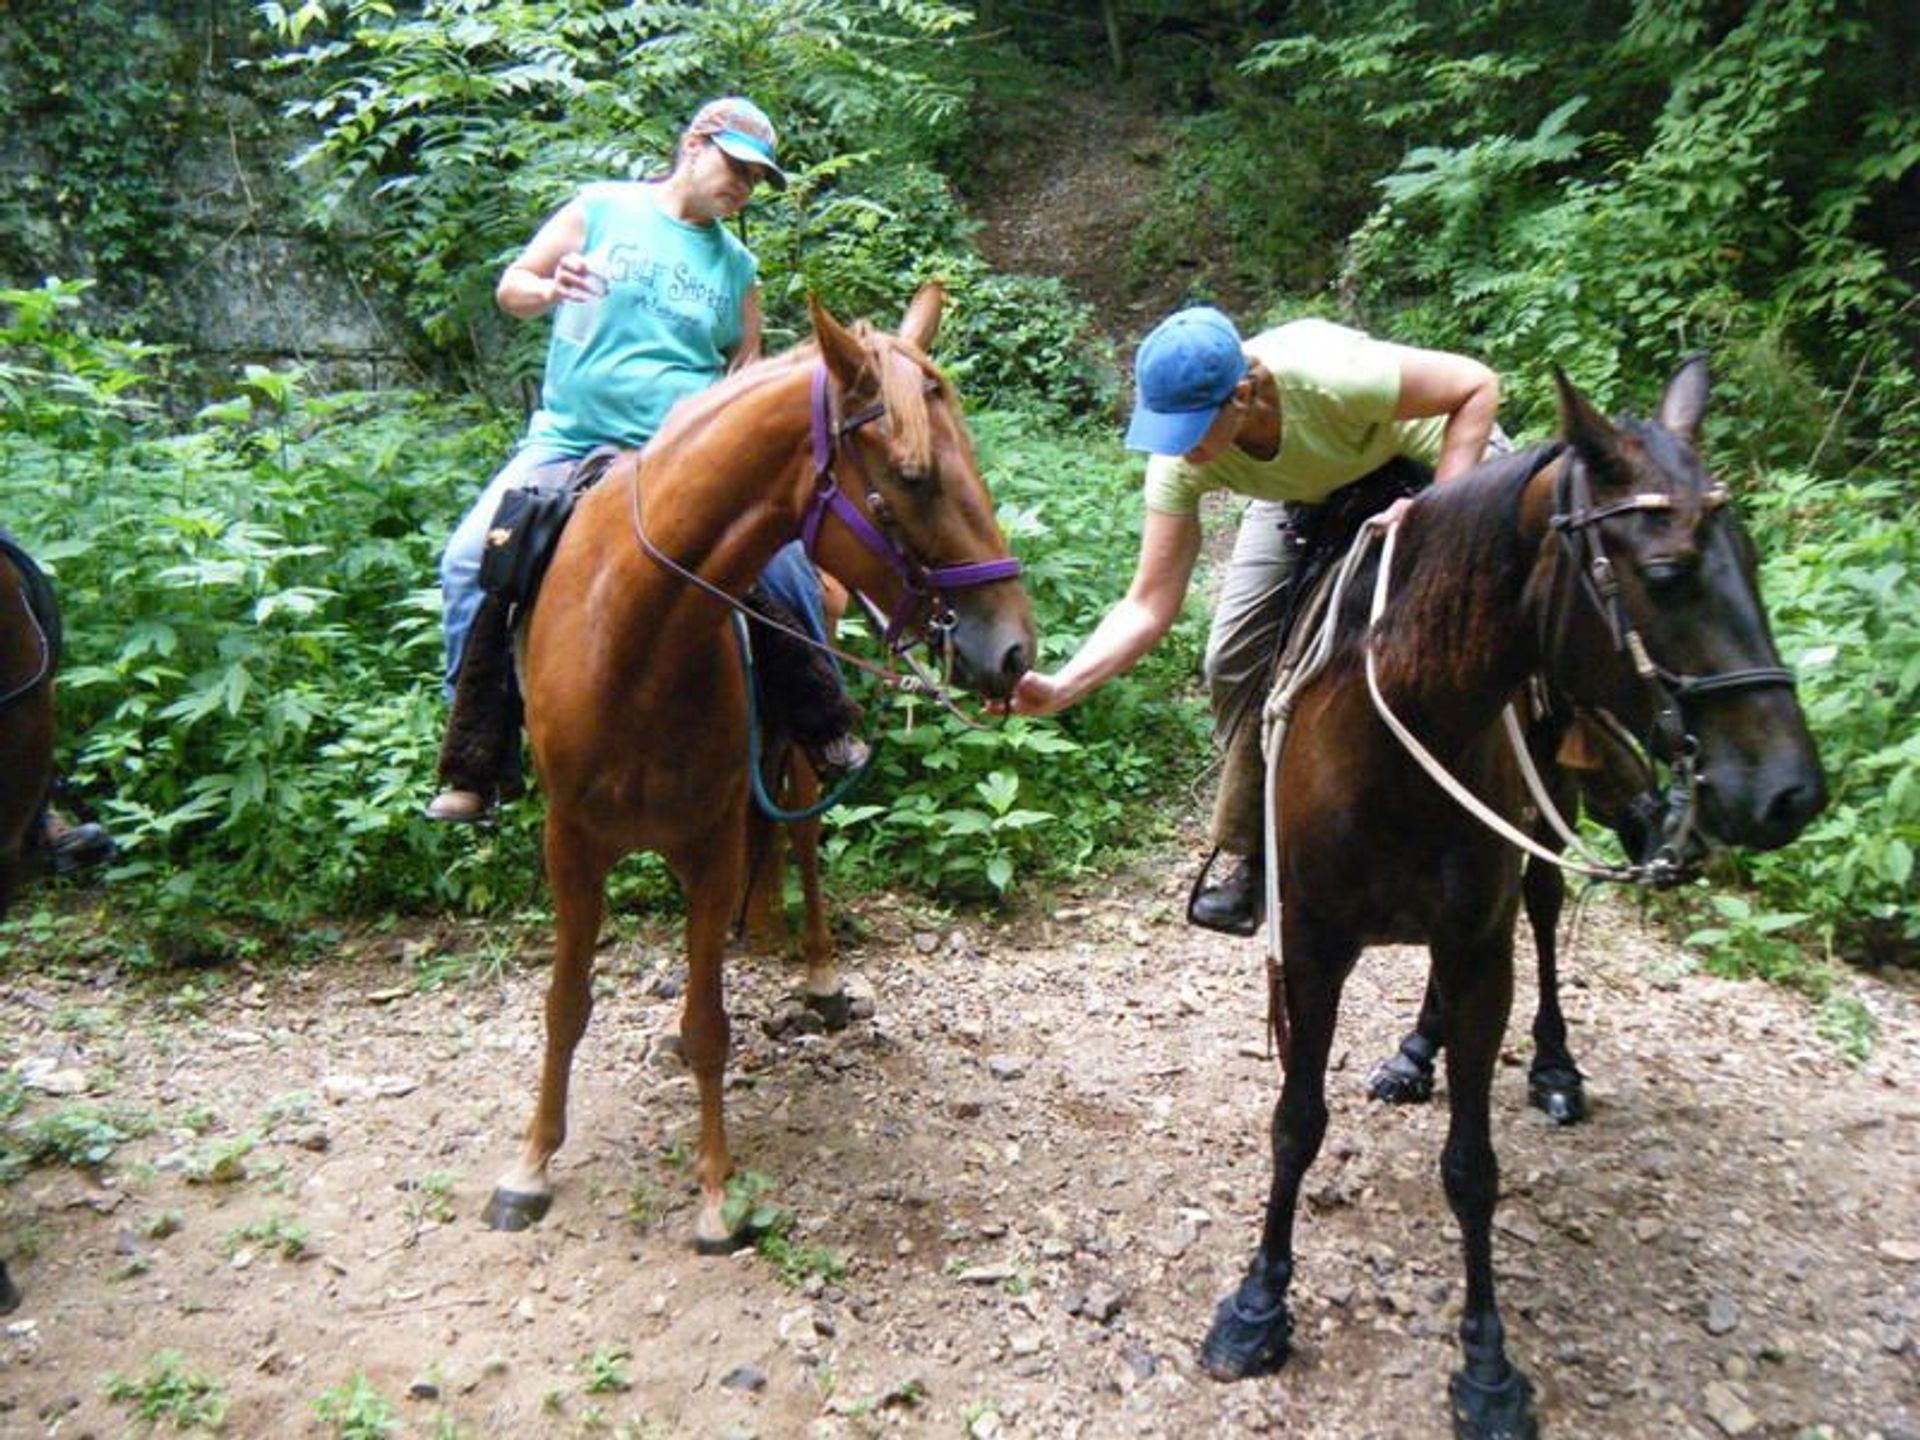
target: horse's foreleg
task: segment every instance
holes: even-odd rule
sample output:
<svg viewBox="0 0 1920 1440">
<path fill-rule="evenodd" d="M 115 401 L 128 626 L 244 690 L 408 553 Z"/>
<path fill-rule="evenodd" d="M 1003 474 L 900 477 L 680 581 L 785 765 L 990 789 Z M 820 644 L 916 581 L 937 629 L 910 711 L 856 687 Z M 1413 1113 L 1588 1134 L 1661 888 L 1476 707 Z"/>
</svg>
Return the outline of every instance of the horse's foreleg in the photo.
<svg viewBox="0 0 1920 1440">
<path fill-rule="evenodd" d="M 1492 1253 L 1492 1228 L 1498 1189 L 1498 1165 L 1490 1134 L 1490 1087 L 1513 995 L 1511 930 L 1505 934 L 1458 948 L 1434 944 L 1435 972 L 1448 1013 L 1447 1064 L 1451 1120 L 1442 1159 L 1442 1182 L 1462 1235 L 1466 1285 L 1460 1333 L 1465 1363 L 1449 1384 L 1455 1434 L 1463 1440 L 1526 1440 L 1537 1433 L 1531 1404 L 1532 1386 L 1506 1356 L 1503 1327 L 1496 1306 Z"/>
<path fill-rule="evenodd" d="M 1289 1355 L 1292 1318 L 1286 1301 L 1293 1270 L 1292 1234 L 1300 1188 L 1323 1140 L 1328 1118 L 1324 1080 L 1342 988 L 1359 947 L 1342 937 L 1309 946 L 1290 908 L 1283 903 L 1286 1002 L 1291 1040 L 1285 1080 L 1271 1122 L 1273 1173 L 1261 1242 L 1239 1287 L 1219 1304 L 1212 1328 L 1202 1346 L 1201 1365 L 1218 1380 L 1272 1373 Z"/>
<path fill-rule="evenodd" d="M 744 825 L 724 827 L 714 846 L 685 864 L 675 861 L 688 901 L 687 942 L 689 970 L 681 1021 L 682 1050 L 696 1082 L 700 1104 L 700 1132 L 694 1168 L 702 1192 L 695 1230 L 696 1247 L 703 1253 L 722 1253 L 736 1248 L 743 1236 L 725 1218 L 725 1185 L 732 1172 L 723 1111 L 724 1074 L 730 1050 L 730 1022 L 725 1008 L 722 960 L 732 909 L 744 867 Z"/>
<path fill-rule="evenodd" d="M 1557 1125 L 1577 1124 L 1586 1117 L 1583 1077 L 1567 1045 L 1567 1031 L 1558 993 L 1557 964 L 1557 928 L 1564 901 L 1565 881 L 1558 867 L 1530 858 L 1522 881 L 1525 907 L 1535 939 L 1538 965 L 1538 1002 L 1532 1030 L 1536 1052 L 1529 1071 L 1528 1099 Z"/>
<path fill-rule="evenodd" d="M 1395 1054 L 1379 1064 L 1369 1076 L 1368 1089 L 1371 1098 L 1392 1104 L 1415 1104 L 1427 1102 L 1433 1094 L 1436 1058 L 1443 1043 L 1443 1028 L 1439 995 L 1430 972 L 1415 1029 L 1402 1040 Z"/>
<path fill-rule="evenodd" d="M 542 1218 L 551 1203 L 552 1191 L 546 1168 L 566 1137 L 566 1114 L 572 1057 L 589 1021 L 592 1005 L 591 973 L 594 950 L 604 910 L 604 880 L 612 862 L 600 848 L 550 814 L 547 825 L 545 852 L 556 912 L 556 946 L 545 1012 L 545 1051 L 535 1111 L 519 1161 L 497 1183 L 482 1218 L 492 1229 L 521 1230 Z"/>
</svg>

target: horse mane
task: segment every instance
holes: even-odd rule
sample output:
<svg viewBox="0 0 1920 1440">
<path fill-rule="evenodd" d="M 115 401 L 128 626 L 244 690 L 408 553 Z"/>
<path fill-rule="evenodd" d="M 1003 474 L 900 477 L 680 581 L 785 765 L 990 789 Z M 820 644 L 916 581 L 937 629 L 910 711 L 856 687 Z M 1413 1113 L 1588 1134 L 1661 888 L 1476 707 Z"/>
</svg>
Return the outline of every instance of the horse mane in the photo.
<svg viewBox="0 0 1920 1440">
<path fill-rule="evenodd" d="M 1488 615 L 1510 615 L 1518 608 L 1536 557 L 1517 542 L 1520 501 L 1529 480 L 1562 452 L 1560 444 L 1551 442 L 1493 458 L 1465 474 L 1427 490 L 1402 521 L 1397 542 L 1392 610 L 1374 638 L 1380 682 L 1388 691 L 1417 696 L 1423 675 L 1455 658 L 1469 664 L 1496 641 L 1484 622 Z M 1371 604 L 1372 569 L 1357 603 L 1365 611 Z"/>
<path fill-rule="evenodd" d="M 861 319 L 849 328 L 864 353 L 859 377 L 873 379 L 887 414 L 889 459 L 897 471 L 907 477 L 923 476 L 932 472 L 934 443 L 926 386 L 930 380 L 947 405 L 957 408 L 957 401 L 945 378 L 918 347 Z M 740 399 L 798 370 L 819 362 L 819 344 L 810 338 L 774 356 L 762 358 L 675 405 L 649 448 L 663 451 L 680 443 L 689 432 L 700 430 Z"/>
</svg>

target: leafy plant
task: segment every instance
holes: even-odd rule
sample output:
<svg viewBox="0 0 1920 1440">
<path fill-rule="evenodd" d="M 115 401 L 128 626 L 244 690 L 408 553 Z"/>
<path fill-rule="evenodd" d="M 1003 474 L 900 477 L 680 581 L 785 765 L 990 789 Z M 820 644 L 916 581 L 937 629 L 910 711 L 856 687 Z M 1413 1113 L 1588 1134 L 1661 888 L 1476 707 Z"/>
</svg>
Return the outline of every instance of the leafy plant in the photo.
<svg viewBox="0 0 1920 1440">
<path fill-rule="evenodd" d="M 381 1440 L 400 1431 L 403 1426 L 391 1402 L 358 1370 L 350 1378 L 324 1392 L 313 1400 L 311 1407 L 318 1418 L 329 1427 L 337 1440 Z"/>
<path fill-rule="evenodd" d="M 223 1426 L 228 1403 L 223 1385 L 212 1377 L 189 1368 L 182 1353 L 165 1349 L 152 1356 L 144 1373 L 134 1378 L 110 1372 L 103 1385 L 108 1400 L 131 1406 L 135 1417 L 151 1425 L 169 1424 L 175 1430 L 184 1432 L 197 1429 L 218 1430 Z"/>
<path fill-rule="evenodd" d="M 229 1231 L 223 1243 L 223 1252 L 232 1257 L 249 1246 L 276 1253 L 285 1259 L 297 1259 L 306 1253 L 311 1236 L 310 1227 L 276 1211 L 260 1220 L 237 1226 Z"/>
<path fill-rule="evenodd" d="M 619 1345 L 600 1345 L 581 1363 L 586 1376 L 585 1390 L 590 1394 L 598 1394 L 624 1392 L 632 1388 L 632 1381 L 626 1365 L 632 1353 L 628 1347 Z"/>
</svg>

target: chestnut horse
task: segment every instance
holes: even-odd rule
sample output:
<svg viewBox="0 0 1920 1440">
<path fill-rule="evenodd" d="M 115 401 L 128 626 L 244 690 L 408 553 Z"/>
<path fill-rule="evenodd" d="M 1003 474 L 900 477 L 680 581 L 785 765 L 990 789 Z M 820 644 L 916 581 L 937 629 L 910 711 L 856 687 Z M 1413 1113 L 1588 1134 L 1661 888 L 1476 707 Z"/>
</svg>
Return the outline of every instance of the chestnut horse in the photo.
<svg viewBox="0 0 1920 1440">
<path fill-rule="evenodd" d="M 541 1217 L 552 1200 L 547 1164 L 565 1139 L 570 1063 L 591 1011 L 591 967 L 611 866 L 636 850 L 660 853 L 685 891 L 689 974 L 679 1032 L 701 1102 L 695 1171 L 702 1192 L 694 1239 L 703 1251 L 728 1249 L 738 1238 L 722 1213 L 731 1166 L 721 1097 L 730 1039 L 722 988 L 722 951 L 746 881 L 749 790 L 743 669 L 729 625 L 734 605 L 781 544 L 801 535 L 821 568 L 882 605 L 903 642 L 912 630 L 937 639 L 955 678 L 986 697 L 1005 697 L 1030 664 L 1037 645 L 1028 600 L 1007 553 L 954 395 L 924 352 L 937 327 L 943 294 L 931 285 L 916 295 L 897 337 L 860 324 L 848 330 L 815 303 L 812 344 L 756 365 L 680 405 L 644 451 L 623 456 L 574 510 L 521 641 L 527 730 L 548 809 L 544 856 L 557 910 L 555 962 L 546 1004 L 546 1049 L 536 1105 L 520 1158 L 496 1185 L 484 1218 L 496 1228 L 519 1229 Z"/>
<path fill-rule="evenodd" d="M 1536 1435 L 1529 1382 L 1508 1358 L 1494 1291 L 1491 1232 L 1499 1178 L 1490 1129 L 1490 1085 L 1511 1002 L 1514 927 L 1520 898 L 1520 853 L 1455 799 L 1414 756 L 1411 740 L 1516 831 L 1527 797 L 1499 716 L 1538 672 L 1556 694 L 1618 714 L 1645 748 L 1696 774 L 1698 826 L 1720 842 L 1772 849 L 1794 838 L 1825 802 L 1824 779 L 1788 673 L 1781 668 L 1755 584 L 1753 551 L 1695 449 L 1708 386 L 1704 360 L 1685 363 L 1668 386 L 1657 421 L 1611 424 L 1559 376 L 1562 450 L 1499 459 L 1422 495 L 1379 549 L 1360 551 L 1354 581 L 1335 610 L 1329 663 L 1299 687 L 1271 779 L 1275 821 L 1269 847 L 1280 892 L 1277 1037 L 1287 1072 L 1270 1128 L 1274 1170 L 1261 1241 L 1242 1284 L 1219 1305 L 1201 1360 L 1220 1379 L 1274 1371 L 1289 1354 L 1293 1233 L 1299 1190 L 1327 1129 L 1325 1078 L 1343 984 L 1364 946 L 1425 941 L 1445 1033 L 1450 1122 L 1440 1169 L 1462 1235 L 1466 1282 L 1460 1333 L 1465 1363 L 1450 1384 L 1455 1434 L 1482 1440 Z M 1367 592 L 1388 574 L 1370 621 Z"/>
<path fill-rule="evenodd" d="M 58 611 L 51 588 L 38 568 L 4 531 L 0 531 L 0 760 L 0 887 L 0 919 L 4 917 L 31 864 L 52 777 L 55 724 L 53 674 L 58 662 L 61 635 Z M 20 1299 L 4 1264 L 0 1262 L 0 1314 L 16 1309 Z"/>
</svg>

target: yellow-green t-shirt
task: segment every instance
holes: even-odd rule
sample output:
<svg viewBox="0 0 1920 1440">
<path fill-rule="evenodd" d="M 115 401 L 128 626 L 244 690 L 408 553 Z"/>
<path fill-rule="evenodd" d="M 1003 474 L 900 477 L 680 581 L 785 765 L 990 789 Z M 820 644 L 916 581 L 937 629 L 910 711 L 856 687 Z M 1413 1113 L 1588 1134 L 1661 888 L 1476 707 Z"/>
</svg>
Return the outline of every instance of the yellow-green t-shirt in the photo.
<svg viewBox="0 0 1920 1440">
<path fill-rule="evenodd" d="M 1201 494 L 1223 488 L 1252 498 L 1316 503 L 1401 455 L 1432 465 L 1439 459 L 1448 416 L 1395 420 L 1400 388 L 1400 364 L 1392 347 L 1355 330 L 1318 319 L 1301 319 L 1248 338 L 1244 348 L 1273 374 L 1281 398 L 1281 445 L 1274 459 L 1260 461 L 1236 447 L 1201 467 L 1174 456 L 1151 456 L 1146 472 L 1145 498 L 1148 508 L 1174 514 L 1197 514 Z"/>
</svg>

